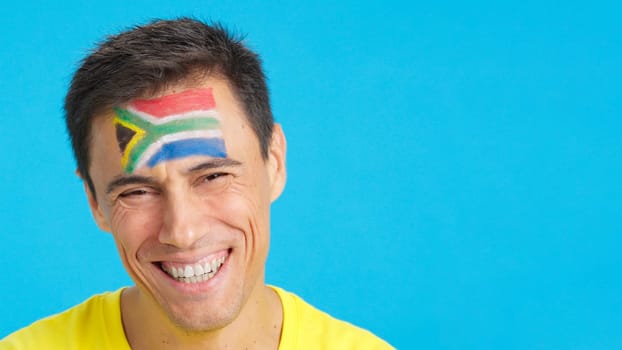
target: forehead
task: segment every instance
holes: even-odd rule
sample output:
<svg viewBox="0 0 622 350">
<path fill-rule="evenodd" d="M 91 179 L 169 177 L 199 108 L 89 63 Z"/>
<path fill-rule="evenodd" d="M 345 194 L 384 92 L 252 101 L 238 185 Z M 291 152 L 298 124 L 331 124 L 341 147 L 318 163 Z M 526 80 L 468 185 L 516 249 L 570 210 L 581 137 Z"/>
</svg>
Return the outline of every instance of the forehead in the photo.
<svg viewBox="0 0 622 350">
<path fill-rule="evenodd" d="M 132 101 L 124 108 L 114 108 L 115 114 L 113 121 L 119 148 L 122 154 L 122 165 L 126 172 L 132 172 L 138 168 L 146 166 L 153 167 L 162 162 L 199 155 L 221 158 L 227 157 L 222 135 L 220 114 L 216 110 L 216 106 L 211 87 L 198 89 L 192 89 L 151 99 L 139 99 Z"/>
<path fill-rule="evenodd" d="M 128 165 L 129 152 L 124 153 L 126 149 L 137 146 L 132 143 L 141 138 L 135 136 L 140 132 L 144 132 L 144 128 L 139 130 L 135 123 L 128 123 L 131 121 L 140 123 L 145 120 L 157 126 L 156 131 L 165 133 L 179 131 L 192 134 L 194 128 L 203 131 L 210 129 L 212 134 L 222 138 L 226 147 L 226 153 L 234 154 L 243 151 L 247 152 L 259 147 L 255 134 L 251 130 L 246 117 L 240 104 L 225 80 L 217 79 L 208 79 L 200 84 L 174 86 L 156 95 L 133 100 L 121 106 L 117 106 L 106 113 L 94 119 L 91 141 L 91 164 L 102 158 L 108 158 L 109 153 L 116 153 L 126 158 L 119 161 Z M 141 118 L 130 120 L 127 111 L 134 112 L 138 111 L 142 113 Z M 222 153 L 206 153 L 207 156 L 225 156 L 225 150 L 221 149 Z M 192 117 L 194 112 L 199 118 L 185 118 L 189 115 Z M 167 125 L 157 125 L 163 121 L 168 121 Z"/>
</svg>

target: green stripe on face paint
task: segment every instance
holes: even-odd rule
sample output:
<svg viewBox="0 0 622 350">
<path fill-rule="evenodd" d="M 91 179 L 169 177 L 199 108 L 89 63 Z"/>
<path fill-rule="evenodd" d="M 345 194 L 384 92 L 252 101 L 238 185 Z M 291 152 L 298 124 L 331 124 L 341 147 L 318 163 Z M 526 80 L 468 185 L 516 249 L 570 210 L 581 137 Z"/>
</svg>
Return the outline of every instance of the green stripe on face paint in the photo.
<svg viewBox="0 0 622 350">
<path fill-rule="evenodd" d="M 216 129 L 220 124 L 216 118 L 210 117 L 196 117 L 185 119 L 174 120 L 163 124 L 153 124 L 126 110 L 118 109 L 116 111 L 119 119 L 126 122 L 134 125 L 150 134 L 153 133 L 161 136 L 167 134 L 198 129 Z"/>
</svg>

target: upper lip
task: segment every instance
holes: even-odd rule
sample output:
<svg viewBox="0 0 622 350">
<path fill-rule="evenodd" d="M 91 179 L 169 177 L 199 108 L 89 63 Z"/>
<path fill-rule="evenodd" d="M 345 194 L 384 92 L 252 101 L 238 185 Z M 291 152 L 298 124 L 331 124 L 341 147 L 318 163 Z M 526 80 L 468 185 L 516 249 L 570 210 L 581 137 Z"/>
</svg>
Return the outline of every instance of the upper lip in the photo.
<svg viewBox="0 0 622 350">
<path fill-rule="evenodd" d="M 181 253 L 177 254 L 172 254 L 165 258 L 158 260 L 154 261 L 154 263 L 162 263 L 181 264 L 190 265 L 188 264 L 205 263 L 206 261 L 210 261 L 221 256 L 228 256 L 231 252 L 231 248 L 221 249 L 212 251 L 208 253 L 194 254 Z"/>
</svg>

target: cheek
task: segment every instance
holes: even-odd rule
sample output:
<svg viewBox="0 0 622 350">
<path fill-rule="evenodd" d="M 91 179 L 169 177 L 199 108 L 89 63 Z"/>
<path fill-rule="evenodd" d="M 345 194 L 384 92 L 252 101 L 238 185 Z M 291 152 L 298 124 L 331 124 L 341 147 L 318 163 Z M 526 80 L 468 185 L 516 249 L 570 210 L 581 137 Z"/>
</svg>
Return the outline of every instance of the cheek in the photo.
<svg viewBox="0 0 622 350">
<path fill-rule="evenodd" d="M 268 197 L 259 192 L 260 187 L 252 186 L 245 186 L 242 184 L 234 184 L 224 195 L 214 201 L 219 208 L 220 214 L 224 221 L 243 232 L 247 236 L 245 240 L 262 241 L 268 238 L 269 230 L 269 204 Z"/>
<path fill-rule="evenodd" d="M 119 244 L 121 244 L 124 250 L 129 251 L 136 251 L 146 241 L 150 240 L 150 237 L 156 237 L 161 224 L 161 214 L 158 207 L 131 208 L 126 208 L 122 206 L 117 206 L 112 210 L 111 215 L 112 232 Z"/>
</svg>

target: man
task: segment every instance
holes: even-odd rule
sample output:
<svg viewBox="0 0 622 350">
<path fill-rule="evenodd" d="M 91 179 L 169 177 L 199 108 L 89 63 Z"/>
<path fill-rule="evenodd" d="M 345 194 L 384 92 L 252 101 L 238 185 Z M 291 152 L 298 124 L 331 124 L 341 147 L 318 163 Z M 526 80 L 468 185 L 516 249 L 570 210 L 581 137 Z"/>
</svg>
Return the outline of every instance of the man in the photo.
<svg viewBox="0 0 622 350">
<path fill-rule="evenodd" d="M 0 344 L 1 349 L 384 349 L 391 347 L 370 333 L 333 318 L 315 309 L 296 296 L 281 289 L 264 285 L 264 273 L 269 244 L 269 206 L 282 192 L 286 180 L 285 160 L 286 144 L 282 128 L 273 122 L 265 80 L 258 57 L 218 26 L 209 26 L 190 18 L 172 21 L 158 21 L 109 38 L 84 60 L 73 78 L 65 103 L 66 119 L 81 178 L 95 220 L 101 229 L 112 233 L 123 263 L 136 286 L 96 296 L 65 312 L 39 321 L 5 338 Z"/>
</svg>

